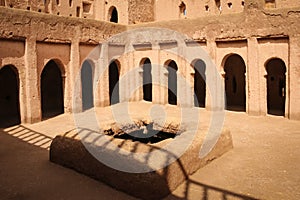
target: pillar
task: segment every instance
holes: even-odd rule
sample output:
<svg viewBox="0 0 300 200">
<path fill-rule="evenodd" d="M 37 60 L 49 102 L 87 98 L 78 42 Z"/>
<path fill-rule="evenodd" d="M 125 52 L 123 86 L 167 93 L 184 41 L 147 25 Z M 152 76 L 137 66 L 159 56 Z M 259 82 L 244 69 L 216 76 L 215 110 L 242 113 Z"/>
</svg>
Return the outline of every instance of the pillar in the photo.
<svg viewBox="0 0 300 200">
<path fill-rule="evenodd" d="M 25 78 L 26 96 L 25 100 L 26 110 L 25 122 L 28 123 L 34 123 L 40 121 L 41 121 L 41 106 L 40 85 L 40 80 L 39 75 L 37 69 L 37 57 L 36 38 L 32 37 L 30 37 L 25 39 Z"/>
<path fill-rule="evenodd" d="M 248 85 L 248 92 L 246 92 L 246 110 L 248 114 L 253 115 L 260 115 L 262 106 L 263 106 L 262 103 L 261 99 L 266 97 L 261 96 L 260 90 L 260 86 L 264 84 L 260 84 L 260 78 L 261 76 L 258 61 L 259 60 L 258 55 L 258 43 L 256 38 L 248 38 L 247 43 L 248 41 L 247 55 L 248 53 L 247 59 L 248 57 L 247 64 L 247 72 L 246 70 L 247 75 L 246 86 Z"/>
<path fill-rule="evenodd" d="M 69 69 L 69 74 L 66 69 L 66 73 L 67 77 L 69 75 L 69 78 L 67 78 L 65 84 L 69 89 L 69 91 L 65 89 L 65 98 L 64 96 L 65 102 L 66 112 L 78 112 L 82 111 L 82 107 L 81 86 L 81 79 L 80 74 L 78 69 L 80 69 L 80 58 L 79 41 L 77 40 L 73 40 L 71 44 L 70 58 Z"/>
<path fill-rule="evenodd" d="M 289 45 L 289 62 L 290 62 L 288 67 L 286 68 L 288 69 L 287 73 L 287 77 L 291 77 L 286 81 L 291 80 L 285 84 L 289 85 L 289 89 L 286 94 L 286 95 L 290 97 L 288 102 L 287 100 L 286 105 L 286 113 L 288 109 L 288 114 L 290 119 L 299 120 L 300 120 L 300 92 L 299 94 L 300 88 L 300 70 L 299 66 L 300 60 L 300 38 L 299 34 L 298 36 L 291 36 L 290 38 Z M 288 63 L 285 64 L 288 65 Z"/>
</svg>

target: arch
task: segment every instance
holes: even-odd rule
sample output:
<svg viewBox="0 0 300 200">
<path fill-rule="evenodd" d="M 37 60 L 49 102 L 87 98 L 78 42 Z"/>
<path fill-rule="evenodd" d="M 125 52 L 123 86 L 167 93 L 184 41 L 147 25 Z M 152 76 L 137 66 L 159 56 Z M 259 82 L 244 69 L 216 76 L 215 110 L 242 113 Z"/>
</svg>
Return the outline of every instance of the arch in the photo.
<svg viewBox="0 0 300 200">
<path fill-rule="evenodd" d="M 64 103 L 63 90 L 64 86 L 62 73 L 61 71 L 62 65 L 61 67 L 60 61 L 52 60 L 50 60 L 45 66 L 41 74 L 41 103 L 42 115 L 42 119 L 45 119 L 56 116 L 60 114 L 64 113 Z"/>
<path fill-rule="evenodd" d="M 18 70 L 12 65 L 6 65 L 0 69 L 0 127 L 3 127 L 2 128 L 11 126 L 16 125 L 21 123 L 20 115 L 19 94 L 19 81 Z"/>
<path fill-rule="evenodd" d="M 283 60 L 282 60 L 278 58 L 271 58 L 273 59 L 269 59 L 266 63 L 265 66 L 267 73 L 267 113 L 270 114 L 274 115 L 283 116 L 285 115 L 285 111 L 286 91 L 286 66 Z"/>
<path fill-rule="evenodd" d="M 120 64 L 118 60 L 115 60 L 111 62 L 109 66 L 109 89 L 110 105 L 112 105 L 118 103 L 119 103 L 119 82 L 120 68 Z"/>
<path fill-rule="evenodd" d="M 81 77 L 82 95 L 82 110 L 86 110 L 91 108 L 94 106 L 93 87 L 93 67 L 91 63 L 91 61 L 85 60 L 82 65 L 81 72 Z"/>
<path fill-rule="evenodd" d="M 172 105 L 177 105 L 177 72 L 178 68 L 176 62 L 172 60 L 170 60 L 165 63 L 166 67 L 167 65 L 168 73 L 168 103 Z"/>
<path fill-rule="evenodd" d="M 246 111 L 246 83 L 245 79 L 246 67 L 245 63 L 243 59 L 240 55 L 236 54 L 230 54 L 224 58 L 225 60 L 224 64 L 225 78 L 225 82 L 226 104 L 226 108 L 227 110 L 238 111 Z"/>
<path fill-rule="evenodd" d="M 179 16 L 182 17 L 186 16 L 187 12 L 186 9 L 186 5 L 182 0 L 179 6 Z"/>
<path fill-rule="evenodd" d="M 140 64 L 143 68 L 143 100 L 148 101 L 152 101 L 152 67 L 151 62 L 149 58 L 145 58 L 141 60 L 141 64 Z"/>
<path fill-rule="evenodd" d="M 109 10 L 109 21 L 111 22 L 118 23 L 118 12 L 116 8 L 117 7 L 111 6 Z"/>
<path fill-rule="evenodd" d="M 221 1 L 219 0 L 215 0 L 215 4 L 218 10 L 221 11 Z"/>
<path fill-rule="evenodd" d="M 206 93 L 206 65 L 204 61 L 200 59 L 196 59 L 192 64 L 194 68 L 195 72 L 194 77 L 194 105 L 197 107 L 205 107 Z"/>
</svg>

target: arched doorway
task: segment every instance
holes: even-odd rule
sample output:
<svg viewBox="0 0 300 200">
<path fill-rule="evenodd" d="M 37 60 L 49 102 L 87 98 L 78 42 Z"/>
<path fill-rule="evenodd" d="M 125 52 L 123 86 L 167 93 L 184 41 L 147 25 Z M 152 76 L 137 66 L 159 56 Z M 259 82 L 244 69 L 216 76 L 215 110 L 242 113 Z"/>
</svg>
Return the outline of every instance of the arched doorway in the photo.
<svg viewBox="0 0 300 200">
<path fill-rule="evenodd" d="M 246 67 L 244 61 L 242 57 L 236 54 L 234 54 L 229 56 L 226 60 L 224 65 L 225 77 L 225 82 L 226 104 L 226 108 L 227 110 L 238 111 L 246 111 L 246 86 L 245 79 Z"/>
<path fill-rule="evenodd" d="M 168 103 L 173 105 L 177 105 L 177 72 L 178 68 L 176 62 L 172 60 L 168 63 L 168 82 Z"/>
<path fill-rule="evenodd" d="M 182 0 L 179 6 L 179 16 L 180 18 L 185 17 L 187 13 L 186 12 L 186 5 Z"/>
<path fill-rule="evenodd" d="M 205 107 L 206 91 L 206 74 L 205 76 L 206 69 L 206 65 L 204 61 L 200 60 L 196 60 L 194 64 L 195 75 L 194 76 L 194 105 L 197 107 Z"/>
<path fill-rule="evenodd" d="M 143 62 L 142 60 L 143 68 L 143 99 L 146 101 L 152 101 L 152 76 L 151 72 L 152 68 L 150 59 L 148 58 L 146 58 Z"/>
<path fill-rule="evenodd" d="M 286 89 L 286 68 L 285 64 L 281 59 L 275 58 L 270 60 L 269 60 L 266 65 L 267 77 L 267 106 L 268 114 L 283 116 L 285 115 L 285 111 Z"/>
<path fill-rule="evenodd" d="M 112 61 L 109 66 L 109 86 L 110 104 L 112 105 L 118 103 L 119 103 L 119 65 L 118 61 L 114 60 L 116 61 Z"/>
<path fill-rule="evenodd" d="M 109 21 L 111 22 L 118 23 L 118 12 L 116 8 L 117 7 L 112 6 L 109 10 Z"/>
<path fill-rule="evenodd" d="M 19 98 L 19 81 L 17 69 L 13 66 L 11 65 L 7 65 L 0 69 L 0 127 L 3 127 L 2 128 L 20 124 L 21 120 L 20 119 Z"/>
<path fill-rule="evenodd" d="M 82 94 L 82 109 L 85 110 L 92 108 L 94 106 L 93 89 L 93 69 L 89 61 L 86 60 L 82 65 L 81 72 L 81 76 Z"/>
<path fill-rule="evenodd" d="M 60 69 L 58 65 L 54 60 L 50 60 L 46 65 L 43 70 L 41 76 L 41 100 L 42 114 L 42 118 L 45 119 L 64 113 L 64 108 L 63 87 L 63 83 L 62 74 Z"/>
</svg>

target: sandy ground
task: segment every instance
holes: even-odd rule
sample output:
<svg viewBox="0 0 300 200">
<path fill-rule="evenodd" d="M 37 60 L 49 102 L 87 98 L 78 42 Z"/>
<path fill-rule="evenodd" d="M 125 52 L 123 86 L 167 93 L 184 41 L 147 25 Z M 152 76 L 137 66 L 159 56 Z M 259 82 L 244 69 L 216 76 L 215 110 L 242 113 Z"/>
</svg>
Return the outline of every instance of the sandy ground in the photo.
<svg viewBox="0 0 300 200">
<path fill-rule="evenodd" d="M 233 149 L 195 173 L 165 199 L 296 199 L 300 199 L 300 122 L 272 116 L 256 117 L 241 113 L 226 112 L 225 124 L 231 131 L 234 145 Z M 52 163 L 48 161 L 49 147 L 52 138 L 56 135 L 74 129 L 73 115 L 65 114 L 36 124 L 29 125 L 25 124 L 5 129 L 0 131 L 0 199 L 75 199 L 135 199 L 130 196 L 74 171 Z M 199 123 L 203 126 L 209 124 L 210 112 L 201 109 Z M 97 109 L 98 116 L 103 120 L 109 120 L 112 116 L 108 108 Z M 149 105 L 140 104 L 136 106 L 138 113 L 146 113 Z M 179 113 L 171 107 L 167 107 L 169 115 L 175 115 Z"/>
</svg>

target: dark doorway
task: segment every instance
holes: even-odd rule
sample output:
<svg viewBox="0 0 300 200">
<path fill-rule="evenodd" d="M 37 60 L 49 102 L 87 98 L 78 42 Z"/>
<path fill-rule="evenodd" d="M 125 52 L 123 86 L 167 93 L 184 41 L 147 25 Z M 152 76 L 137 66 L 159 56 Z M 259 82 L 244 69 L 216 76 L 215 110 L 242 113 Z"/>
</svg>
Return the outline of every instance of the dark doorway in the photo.
<svg viewBox="0 0 300 200">
<path fill-rule="evenodd" d="M 245 79 L 246 67 L 244 61 L 242 57 L 236 54 L 230 56 L 226 59 L 224 67 L 225 75 L 225 85 L 226 101 L 227 103 L 226 108 L 227 110 L 238 111 L 246 111 L 246 90 L 245 85 L 246 87 Z"/>
<path fill-rule="evenodd" d="M 20 119 L 19 98 L 19 81 L 17 69 L 13 66 L 11 65 L 7 65 L 0 69 L 0 127 L 2 128 L 20 124 L 21 120 Z"/>
<path fill-rule="evenodd" d="M 88 61 L 84 61 L 83 65 L 82 63 L 81 74 L 82 93 L 82 109 L 85 110 L 92 108 L 94 106 L 93 89 L 93 69 L 91 65 Z"/>
<path fill-rule="evenodd" d="M 186 6 L 184 2 L 182 1 L 179 6 L 179 9 L 180 17 L 185 16 L 186 16 L 187 12 L 186 14 Z"/>
<path fill-rule="evenodd" d="M 276 59 L 271 59 L 266 65 L 266 69 L 268 74 L 267 77 L 267 106 L 268 114 L 283 116 L 285 115 L 285 111 L 286 89 L 286 68 L 285 64 L 281 59 L 275 58 Z"/>
<path fill-rule="evenodd" d="M 176 63 L 172 59 L 168 65 L 168 103 L 173 105 L 177 105 L 177 72 L 178 68 Z"/>
<path fill-rule="evenodd" d="M 117 7 L 111 7 L 110 10 L 110 14 L 111 12 L 110 17 L 110 22 L 118 23 L 118 12 L 116 8 Z"/>
<path fill-rule="evenodd" d="M 109 86 L 110 104 L 112 105 L 118 103 L 119 103 L 119 69 L 118 65 L 116 61 L 113 61 L 109 66 Z"/>
<path fill-rule="evenodd" d="M 146 101 L 152 101 L 152 76 L 151 71 L 152 69 L 151 62 L 147 57 L 143 63 L 143 99 Z"/>
<path fill-rule="evenodd" d="M 50 60 L 46 65 L 43 70 L 41 76 L 41 96 L 42 114 L 42 118 L 45 119 L 64 113 L 64 108 L 63 87 L 63 81 L 61 72 L 57 64 L 54 60 Z"/>
<path fill-rule="evenodd" d="M 206 68 L 206 64 L 201 60 L 197 60 L 194 64 L 195 73 L 194 78 L 194 105 L 197 107 L 205 107 L 206 91 L 206 74 L 205 76 Z"/>
</svg>

